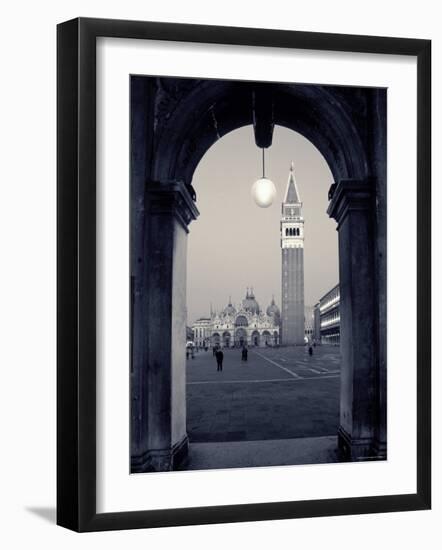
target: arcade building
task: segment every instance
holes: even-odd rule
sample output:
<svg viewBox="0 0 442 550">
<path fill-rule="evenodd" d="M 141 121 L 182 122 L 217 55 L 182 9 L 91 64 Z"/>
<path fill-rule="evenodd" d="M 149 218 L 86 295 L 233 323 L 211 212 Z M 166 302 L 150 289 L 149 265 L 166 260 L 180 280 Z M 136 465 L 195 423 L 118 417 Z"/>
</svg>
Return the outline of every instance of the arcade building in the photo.
<svg viewBox="0 0 442 550">
<path fill-rule="evenodd" d="M 339 283 L 320 298 L 319 302 L 314 307 L 314 339 L 316 343 L 323 344 L 340 345 L 340 340 L 341 326 L 340 319 L 340 290 Z"/>
</svg>

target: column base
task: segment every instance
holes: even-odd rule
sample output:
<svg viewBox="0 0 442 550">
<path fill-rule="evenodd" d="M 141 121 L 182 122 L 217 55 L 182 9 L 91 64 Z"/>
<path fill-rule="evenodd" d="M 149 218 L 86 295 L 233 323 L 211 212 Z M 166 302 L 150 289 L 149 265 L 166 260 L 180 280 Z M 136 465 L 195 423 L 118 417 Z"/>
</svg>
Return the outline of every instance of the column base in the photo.
<svg viewBox="0 0 442 550">
<path fill-rule="evenodd" d="M 387 443 L 384 441 L 379 441 L 377 438 L 374 442 L 373 449 L 374 455 L 375 453 L 378 458 L 378 460 L 386 460 L 387 458 Z"/>
<path fill-rule="evenodd" d="M 361 461 L 386 460 L 386 444 L 382 444 L 373 438 L 352 438 L 350 434 L 340 425 L 338 432 L 338 446 L 342 461 Z"/>
<path fill-rule="evenodd" d="M 156 472 L 176 470 L 187 457 L 188 454 L 189 442 L 187 434 L 181 441 L 175 444 L 172 448 L 149 450 L 141 455 L 131 457 L 131 473 Z"/>
</svg>

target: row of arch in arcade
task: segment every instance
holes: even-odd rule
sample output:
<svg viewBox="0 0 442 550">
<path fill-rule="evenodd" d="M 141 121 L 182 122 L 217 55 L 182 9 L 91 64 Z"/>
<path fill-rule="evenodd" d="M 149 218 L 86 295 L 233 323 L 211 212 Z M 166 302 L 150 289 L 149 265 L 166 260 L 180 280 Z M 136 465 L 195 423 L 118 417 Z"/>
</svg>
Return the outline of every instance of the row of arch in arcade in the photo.
<svg viewBox="0 0 442 550">
<path fill-rule="evenodd" d="M 213 332 L 211 340 L 212 346 L 219 345 L 226 348 L 233 347 L 238 347 L 249 346 L 258 347 L 275 346 L 279 344 L 279 336 L 278 331 L 273 331 L 273 334 L 267 330 L 260 331 L 256 330 L 248 333 L 245 329 L 239 328 L 233 333 L 226 331 L 222 333 L 218 332 Z"/>
<path fill-rule="evenodd" d="M 300 228 L 286 228 L 285 233 L 286 236 L 300 236 Z"/>
</svg>

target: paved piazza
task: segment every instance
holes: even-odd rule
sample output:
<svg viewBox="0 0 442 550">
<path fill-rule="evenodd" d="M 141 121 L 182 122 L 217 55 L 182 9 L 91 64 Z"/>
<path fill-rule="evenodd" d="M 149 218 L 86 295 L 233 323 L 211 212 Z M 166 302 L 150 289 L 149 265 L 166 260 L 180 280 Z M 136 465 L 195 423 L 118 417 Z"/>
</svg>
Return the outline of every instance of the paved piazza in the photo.
<svg viewBox="0 0 442 550">
<path fill-rule="evenodd" d="M 187 428 L 190 442 L 209 442 L 246 441 L 308 437 L 336 436 L 339 420 L 340 358 L 338 347 L 319 346 L 314 349 L 313 357 L 309 356 L 307 347 L 249 349 L 248 362 L 241 362 L 241 350 L 224 350 L 223 372 L 217 372 L 215 358 L 210 350 L 197 352 L 194 359 L 187 360 Z"/>
</svg>

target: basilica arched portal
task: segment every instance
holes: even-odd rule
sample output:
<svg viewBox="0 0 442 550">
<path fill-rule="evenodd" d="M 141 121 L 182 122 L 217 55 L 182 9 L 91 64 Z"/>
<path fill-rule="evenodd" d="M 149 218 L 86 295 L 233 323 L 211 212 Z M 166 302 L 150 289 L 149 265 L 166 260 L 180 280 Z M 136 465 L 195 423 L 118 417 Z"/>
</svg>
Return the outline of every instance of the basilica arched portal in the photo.
<svg viewBox="0 0 442 550">
<path fill-rule="evenodd" d="M 342 362 L 339 443 L 341 450 L 352 460 L 363 459 L 375 453 L 379 456 L 386 452 L 386 308 L 386 156 L 385 131 L 386 94 L 384 90 L 311 85 L 133 77 L 131 81 L 132 182 L 131 255 L 131 274 L 133 278 L 132 435 L 131 441 L 132 471 L 174 469 L 187 452 L 185 376 L 185 335 L 179 331 L 186 325 L 185 283 L 187 234 L 190 222 L 198 216 L 192 184 L 193 173 L 203 155 L 215 141 L 236 128 L 253 124 L 257 146 L 265 148 L 271 145 L 273 126 L 277 124 L 298 132 L 311 141 L 326 159 L 335 181 L 330 189 L 328 214 L 338 222 L 341 307 L 341 348 Z M 168 327 L 166 339 L 159 337 L 158 326 Z"/>
<path fill-rule="evenodd" d="M 272 341 L 270 332 L 266 331 L 263 331 L 262 336 L 263 342 L 264 340 L 264 345 L 269 346 L 267 345 L 271 345 Z"/>
<path fill-rule="evenodd" d="M 253 331 L 251 337 L 251 344 L 256 347 L 257 347 L 260 345 L 261 337 L 260 333 L 257 331 Z"/>
<path fill-rule="evenodd" d="M 243 346 L 248 344 L 247 332 L 244 328 L 240 327 L 235 330 L 235 347 L 243 347 Z"/>
<path fill-rule="evenodd" d="M 230 346 L 231 338 L 231 334 L 229 331 L 225 331 L 222 336 L 223 346 L 229 348 Z"/>
</svg>

